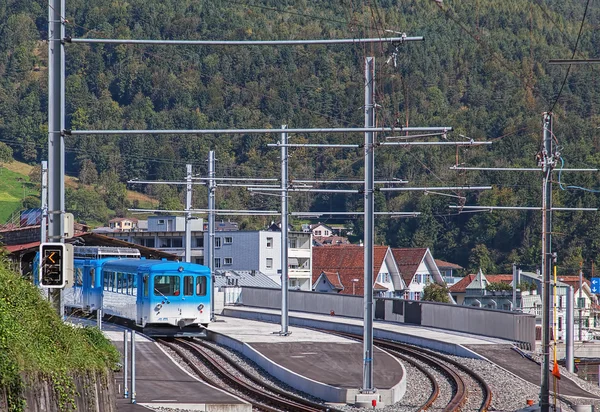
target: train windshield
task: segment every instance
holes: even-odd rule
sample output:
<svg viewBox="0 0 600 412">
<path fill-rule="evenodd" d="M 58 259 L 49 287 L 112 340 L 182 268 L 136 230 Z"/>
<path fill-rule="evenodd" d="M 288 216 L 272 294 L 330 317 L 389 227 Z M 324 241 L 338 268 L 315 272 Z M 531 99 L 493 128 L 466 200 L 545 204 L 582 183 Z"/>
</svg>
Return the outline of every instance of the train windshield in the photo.
<svg viewBox="0 0 600 412">
<path fill-rule="evenodd" d="M 197 278 L 196 291 L 196 295 L 199 296 L 206 296 L 207 292 L 207 278 L 203 276 L 198 276 Z"/>
<path fill-rule="evenodd" d="M 176 296 L 180 295 L 180 276 L 154 276 L 154 296 Z"/>
</svg>

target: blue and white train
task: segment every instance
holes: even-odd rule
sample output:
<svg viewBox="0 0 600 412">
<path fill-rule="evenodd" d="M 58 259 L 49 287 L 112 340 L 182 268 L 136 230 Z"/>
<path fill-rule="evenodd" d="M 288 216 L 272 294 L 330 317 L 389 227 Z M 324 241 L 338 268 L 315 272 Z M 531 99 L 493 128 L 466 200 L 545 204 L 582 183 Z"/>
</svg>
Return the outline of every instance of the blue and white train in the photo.
<svg viewBox="0 0 600 412">
<path fill-rule="evenodd" d="M 174 261 L 145 259 L 141 257 L 138 250 L 127 248 L 74 247 L 74 270 L 73 287 L 65 289 L 65 305 L 76 307 L 90 313 L 102 309 L 103 316 L 111 316 L 134 323 L 142 332 L 151 336 L 204 336 L 211 319 L 211 302 L 212 296 L 210 272 L 208 267 L 196 264 Z"/>
</svg>

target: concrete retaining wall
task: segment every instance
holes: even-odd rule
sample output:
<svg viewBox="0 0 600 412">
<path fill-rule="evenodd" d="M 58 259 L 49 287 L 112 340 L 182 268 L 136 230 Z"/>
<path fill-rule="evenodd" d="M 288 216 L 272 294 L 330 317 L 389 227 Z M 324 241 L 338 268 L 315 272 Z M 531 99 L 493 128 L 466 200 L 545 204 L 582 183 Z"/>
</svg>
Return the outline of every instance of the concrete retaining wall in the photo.
<svg viewBox="0 0 600 412">
<path fill-rule="evenodd" d="M 65 393 L 63 400 L 67 401 L 66 409 L 81 412 L 117 412 L 116 403 L 117 399 L 114 381 L 112 372 L 107 372 L 107 374 L 93 373 L 78 375 L 74 376 L 75 394 Z M 55 390 L 50 378 L 40 375 L 31 375 L 22 376 L 25 386 L 22 396 L 26 404 L 24 410 L 31 412 L 44 412 L 61 410 L 59 406 L 59 394 Z M 6 388 L 0 388 L 0 411 L 8 410 L 8 394 Z"/>
<path fill-rule="evenodd" d="M 400 299 L 374 298 L 376 308 L 383 304 L 383 311 L 375 310 L 378 319 L 400 323 L 406 323 L 457 331 L 473 334 L 504 339 L 529 345 L 535 348 L 535 316 L 514 312 L 421 301 L 407 301 Z M 328 314 L 363 319 L 363 296 L 345 295 L 289 290 L 288 310 L 311 313 Z M 246 306 L 273 309 L 281 309 L 281 293 L 280 289 L 250 288 L 244 287 L 242 291 L 240 303 Z"/>
</svg>

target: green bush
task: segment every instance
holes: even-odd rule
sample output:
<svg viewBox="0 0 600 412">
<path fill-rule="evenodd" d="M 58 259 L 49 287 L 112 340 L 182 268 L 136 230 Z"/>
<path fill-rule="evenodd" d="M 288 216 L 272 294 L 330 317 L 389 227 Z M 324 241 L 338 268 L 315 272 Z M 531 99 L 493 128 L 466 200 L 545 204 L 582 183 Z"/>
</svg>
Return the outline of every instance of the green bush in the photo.
<svg viewBox="0 0 600 412">
<path fill-rule="evenodd" d="M 47 376 L 54 384 L 60 399 L 61 409 L 68 409 L 72 399 L 71 395 L 74 387 L 71 374 L 89 371 L 105 371 L 110 368 L 115 368 L 120 356 L 118 352 L 97 328 L 85 327 L 76 327 L 63 323 L 53 308 L 42 296 L 36 287 L 9 269 L 6 260 L 0 257 L 0 386 L 9 393 L 9 410 L 21 410 L 23 406 L 20 397 L 20 391 L 23 385 L 22 376 L 29 374 L 41 374 Z"/>
</svg>

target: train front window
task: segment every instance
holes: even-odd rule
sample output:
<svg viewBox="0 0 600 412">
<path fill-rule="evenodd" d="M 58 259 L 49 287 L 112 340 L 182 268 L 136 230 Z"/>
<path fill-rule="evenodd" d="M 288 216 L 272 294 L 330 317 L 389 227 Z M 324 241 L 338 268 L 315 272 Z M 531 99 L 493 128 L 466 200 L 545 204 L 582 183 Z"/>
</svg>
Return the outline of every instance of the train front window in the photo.
<svg viewBox="0 0 600 412">
<path fill-rule="evenodd" d="M 206 296 L 207 292 L 207 278 L 204 276 L 198 276 L 196 282 L 196 295 L 199 296 Z"/>
<path fill-rule="evenodd" d="M 184 295 L 187 296 L 192 296 L 193 294 L 194 283 L 193 276 L 184 276 Z"/>
<path fill-rule="evenodd" d="M 180 276 L 154 276 L 154 296 L 178 296 L 180 293 Z"/>
</svg>

